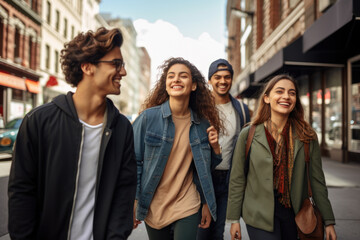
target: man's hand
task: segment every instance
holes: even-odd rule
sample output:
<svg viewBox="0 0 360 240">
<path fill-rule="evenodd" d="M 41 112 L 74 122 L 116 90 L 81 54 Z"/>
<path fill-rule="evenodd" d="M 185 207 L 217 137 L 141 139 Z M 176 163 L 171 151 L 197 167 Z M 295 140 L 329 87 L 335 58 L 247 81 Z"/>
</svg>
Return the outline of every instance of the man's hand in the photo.
<svg viewBox="0 0 360 240">
<path fill-rule="evenodd" d="M 240 240 L 241 238 L 241 234 L 240 223 L 232 223 L 230 229 L 231 240 Z"/>
<path fill-rule="evenodd" d="M 211 222 L 211 214 L 207 204 L 203 204 L 202 210 L 202 214 L 201 223 L 200 222 L 199 227 L 204 229 L 209 227 Z"/>
<path fill-rule="evenodd" d="M 208 139 L 211 146 L 212 147 L 215 154 L 220 154 L 221 152 L 220 145 L 218 141 L 218 133 L 216 129 L 212 126 L 210 126 L 207 130 L 208 135 Z"/>
</svg>

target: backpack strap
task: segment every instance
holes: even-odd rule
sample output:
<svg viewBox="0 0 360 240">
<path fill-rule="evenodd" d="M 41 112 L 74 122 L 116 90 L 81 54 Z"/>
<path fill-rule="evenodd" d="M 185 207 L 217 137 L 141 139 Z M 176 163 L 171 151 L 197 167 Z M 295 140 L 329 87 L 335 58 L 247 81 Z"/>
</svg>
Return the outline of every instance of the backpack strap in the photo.
<svg viewBox="0 0 360 240">
<path fill-rule="evenodd" d="M 256 129 L 256 125 L 251 125 L 249 130 L 248 135 L 246 142 L 245 155 L 245 173 L 246 177 L 249 170 L 249 161 L 250 161 L 249 157 L 249 153 L 251 145 L 254 135 Z"/>
</svg>

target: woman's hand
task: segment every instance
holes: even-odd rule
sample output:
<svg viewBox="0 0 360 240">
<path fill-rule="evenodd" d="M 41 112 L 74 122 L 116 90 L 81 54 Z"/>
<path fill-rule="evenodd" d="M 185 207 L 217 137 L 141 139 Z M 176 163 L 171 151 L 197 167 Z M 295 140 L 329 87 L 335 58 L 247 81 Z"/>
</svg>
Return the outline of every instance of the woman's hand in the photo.
<svg viewBox="0 0 360 240">
<path fill-rule="evenodd" d="M 329 225 L 325 227 L 326 239 L 327 240 L 336 240 L 337 238 L 335 230 L 334 225 Z"/>
<path fill-rule="evenodd" d="M 212 126 L 210 126 L 207 130 L 208 135 L 208 139 L 211 146 L 212 147 L 215 154 L 220 154 L 221 152 L 220 145 L 218 141 L 218 133 L 216 129 Z"/>
<path fill-rule="evenodd" d="M 240 240 L 241 238 L 241 234 L 240 223 L 232 223 L 230 229 L 231 240 Z"/>
<path fill-rule="evenodd" d="M 201 224 L 200 222 L 199 227 L 204 229 L 209 227 L 211 222 L 211 214 L 207 204 L 203 204 L 202 211 Z"/>
<path fill-rule="evenodd" d="M 136 199 L 134 203 L 133 216 L 133 229 L 136 229 L 141 222 L 140 220 L 136 219 L 136 213 L 137 201 Z"/>
</svg>

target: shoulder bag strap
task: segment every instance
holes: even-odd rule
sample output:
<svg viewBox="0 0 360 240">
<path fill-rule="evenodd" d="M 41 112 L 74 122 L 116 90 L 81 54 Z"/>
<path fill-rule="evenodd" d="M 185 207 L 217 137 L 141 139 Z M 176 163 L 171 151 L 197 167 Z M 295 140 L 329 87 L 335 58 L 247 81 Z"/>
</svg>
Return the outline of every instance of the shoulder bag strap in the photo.
<svg viewBox="0 0 360 240">
<path fill-rule="evenodd" d="M 307 176 L 308 190 L 308 194 L 309 198 L 313 199 L 312 198 L 312 192 L 310 180 L 309 171 L 310 156 L 309 155 L 309 143 L 304 143 L 305 156 L 306 172 Z"/>
<path fill-rule="evenodd" d="M 254 135 L 256 127 L 256 125 L 251 125 L 249 130 L 247 139 L 246 143 L 245 156 L 245 169 L 244 167 L 245 176 L 247 176 L 249 169 L 249 153 L 251 145 Z"/>
<path fill-rule="evenodd" d="M 248 157 L 248 156 L 251 145 L 254 135 L 256 127 L 255 125 L 251 125 L 249 130 L 247 139 L 246 144 L 246 150 L 245 155 L 247 161 Z"/>
</svg>

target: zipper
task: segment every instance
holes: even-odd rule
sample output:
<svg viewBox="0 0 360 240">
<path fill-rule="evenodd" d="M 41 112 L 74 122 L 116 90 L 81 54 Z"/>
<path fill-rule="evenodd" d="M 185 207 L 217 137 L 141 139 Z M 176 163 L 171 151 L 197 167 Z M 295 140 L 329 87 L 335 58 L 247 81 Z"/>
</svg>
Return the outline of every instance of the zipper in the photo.
<svg viewBox="0 0 360 240">
<path fill-rule="evenodd" d="M 71 230 L 71 229 L 73 218 L 75 207 L 77 195 L 78 185 L 79 178 L 80 168 L 82 153 L 84 137 L 84 127 L 82 124 L 82 135 L 80 147 L 80 152 L 78 161 L 78 165 L 76 177 L 76 182 L 74 195 L 73 200 L 73 204 L 70 218 L 68 230 L 68 234 L 67 239 L 70 240 Z"/>
</svg>

